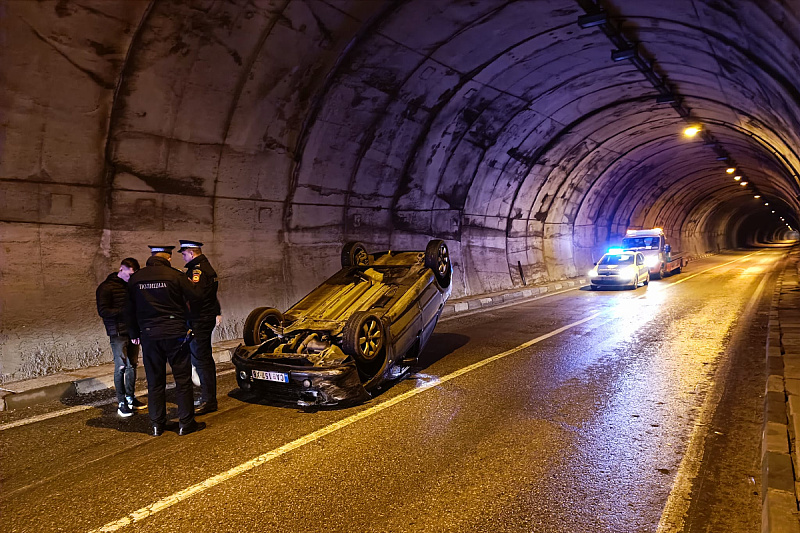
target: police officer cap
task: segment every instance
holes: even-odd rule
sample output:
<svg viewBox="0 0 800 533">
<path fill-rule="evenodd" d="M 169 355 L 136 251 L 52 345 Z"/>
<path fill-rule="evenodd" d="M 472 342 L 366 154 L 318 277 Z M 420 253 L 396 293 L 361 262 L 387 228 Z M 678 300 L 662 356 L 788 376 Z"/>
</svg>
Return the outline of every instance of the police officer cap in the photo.
<svg viewBox="0 0 800 533">
<path fill-rule="evenodd" d="M 203 243 L 195 241 L 189 240 L 179 240 L 181 246 L 179 250 L 181 252 L 187 249 L 196 248 L 201 248 L 203 245 Z"/>
<path fill-rule="evenodd" d="M 148 245 L 152 254 L 159 253 L 166 253 L 171 254 L 175 246 Z"/>
</svg>

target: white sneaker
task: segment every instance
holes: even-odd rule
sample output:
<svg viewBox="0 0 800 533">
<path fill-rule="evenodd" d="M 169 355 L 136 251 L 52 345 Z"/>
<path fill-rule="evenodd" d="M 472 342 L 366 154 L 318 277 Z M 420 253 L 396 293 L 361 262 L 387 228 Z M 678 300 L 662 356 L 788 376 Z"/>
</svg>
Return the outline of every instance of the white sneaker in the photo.
<svg viewBox="0 0 800 533">
<path fill-rule="evenodd" d="M 147 404 L 140 401 L 134 397 L 126 397 L 129 409 L 134 410 L 142 410 L 147 408 Z"/>
<path fill-rule="evenodd" d="M 129 417 L 133 415 L 133 411 L 129 408 L 127 402 L 120 402 L 118 406 L 118 410 L 117 412 L 118 416 L 123 417 Z"/>
</svg>

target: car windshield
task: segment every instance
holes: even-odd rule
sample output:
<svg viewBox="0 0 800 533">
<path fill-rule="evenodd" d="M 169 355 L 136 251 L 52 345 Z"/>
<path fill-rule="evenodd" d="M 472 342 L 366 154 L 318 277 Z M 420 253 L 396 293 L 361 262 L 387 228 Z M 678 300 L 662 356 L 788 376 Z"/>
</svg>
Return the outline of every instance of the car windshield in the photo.
<svg viewBox="0 0 800 533">
<path fill-rule="evenodd" d="M 659 249 L 660 237 L 628 237 L 623 239 L 622 243 L 622 247 L 632 249 Z"/>
<path fill-rule="evenodd" d="M 622 265 L 633 264 L 634 260 L 634 254 L 607 254 L 602 257 L 599 264 L 604 265 Z"/>
</svg>

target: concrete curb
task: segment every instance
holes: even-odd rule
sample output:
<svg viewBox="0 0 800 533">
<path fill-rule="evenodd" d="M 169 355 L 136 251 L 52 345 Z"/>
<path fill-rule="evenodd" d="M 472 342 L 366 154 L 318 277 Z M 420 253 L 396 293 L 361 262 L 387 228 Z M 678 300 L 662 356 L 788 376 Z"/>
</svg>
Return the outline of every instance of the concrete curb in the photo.
<svg viewBox="0 0 800 533">
<path fill-rule="evenodd" d="M 766 353 L 767 380 L 765 394 L 764 424 L 762 438 L 762 533 L 800 533 L 800 514 L 798 510 L 798 485 L 795 474 L 799 465 L 796 436 L 800 434 L 800 290 L 798 286 L 798 263 L 800 259 L 800 250 L 795 249 L 789 253 L 789 259 L 777 279 L 770 309 Z"/>
<path fill-rule="evenodd" d="M 114 388 L 114 381 L 113 377 L 114 369 L 113 362 L 96 366 L 8 384 L 11 389 L 0 392 L 0 411 L 27 407 L 48 401 L 71 398 L 83 394 Z M 216 362 L 221 363 L 230 362 L 233 349 L 241 343 L 241 339 L 213 343 L 213 355 Z M 143 372 L 139 372 L 140 376 L 143 380 Z"/>
<path fill-rule="evenodd" d="M 587 280 L 582 277 L 566 280 L 562 280 L 541 285 L 514 289 L 497 293 L 480 295 L 450 301 L 443 307 L 442 318 L 463 312 L 505 304 L 512 302 L 517 302 L 562 290 L 587 285 Z"/>
</svg>

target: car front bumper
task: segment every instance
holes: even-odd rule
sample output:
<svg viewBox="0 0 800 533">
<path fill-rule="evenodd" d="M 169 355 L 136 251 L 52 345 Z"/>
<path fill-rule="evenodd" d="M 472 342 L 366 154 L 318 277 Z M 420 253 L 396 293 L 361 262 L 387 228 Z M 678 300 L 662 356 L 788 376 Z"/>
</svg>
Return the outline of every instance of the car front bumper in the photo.
<svg viewBox="0 0 800 533">
<path fill-rule="evenodd" d="M 249 353 L 244 346 L 240 345 L 233 354 L 232 361 L 236 369 L 237 383 L 242 390 L 251 391 L 270 400 L 283 403 L 293 403 L 303 406 L 328 406 L 359 403 L 367 400 L 371 397 L 362 384 L 354 361 L 350 360 L 335 366 L 318 367 L 294 365 L 247 357 Z M 262 372 L 285 376 L 287 382 L 282 382 L 254 377 L 254 371 Z"/>
<path fill-rule="evenodd" d="M 628 286 L 632 284 L 634 280 L 628 277 L 617 276 L 607 275 L 600 275 L 589 279 L 591 284 L 597 286 Z"/>
</svg>

